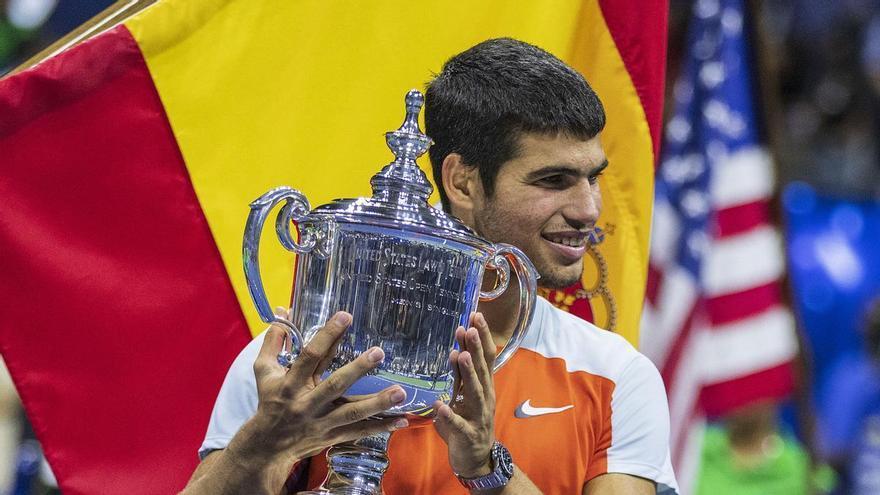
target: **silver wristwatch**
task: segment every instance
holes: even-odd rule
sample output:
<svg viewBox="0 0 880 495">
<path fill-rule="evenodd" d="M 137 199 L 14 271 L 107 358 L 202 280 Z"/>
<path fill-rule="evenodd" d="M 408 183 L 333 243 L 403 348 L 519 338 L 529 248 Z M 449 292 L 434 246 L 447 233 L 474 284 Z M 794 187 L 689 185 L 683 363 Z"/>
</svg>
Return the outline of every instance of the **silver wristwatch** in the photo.
<svg viewBox="0 0 880 495">
<path fill-rule="evenodd" d="M 458 479 L 462 485 L 470 490 L 486 490 L 503 487 L 509 482 L 514 473 L 514 465 L 509 451 L 500 442 L 496 441 L 491 448 L 491 458 L 493 470 L 491 473 L 477 478 L 467 478 L 457 475 Z"/>
</svg>

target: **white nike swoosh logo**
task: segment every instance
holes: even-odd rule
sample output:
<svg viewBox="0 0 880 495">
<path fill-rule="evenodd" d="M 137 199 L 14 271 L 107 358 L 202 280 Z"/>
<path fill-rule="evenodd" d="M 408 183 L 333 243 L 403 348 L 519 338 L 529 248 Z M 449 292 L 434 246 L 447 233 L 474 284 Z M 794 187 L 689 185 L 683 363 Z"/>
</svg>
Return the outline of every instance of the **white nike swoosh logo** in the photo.
<svg viewBox="0 0 880 495">
<path fill-rule="evenodd" d="M 515 412 L 515 417 L 520 418 L 526 418 L 550 414 L 557 413 L 573 408 L 573 405 L 569 405 L 561 407 L 533 407 L 530 403 L 530 399 L 528 399 L 517 408 Z"/>
</svg>

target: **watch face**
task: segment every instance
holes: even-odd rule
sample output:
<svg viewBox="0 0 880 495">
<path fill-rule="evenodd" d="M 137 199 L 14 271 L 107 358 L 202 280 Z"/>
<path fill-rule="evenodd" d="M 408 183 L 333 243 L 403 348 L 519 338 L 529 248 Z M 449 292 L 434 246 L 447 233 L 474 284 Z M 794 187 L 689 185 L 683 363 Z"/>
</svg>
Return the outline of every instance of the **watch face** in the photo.
<svg viewBox="0 0 880 495">
<path fill-rule="evenodd" d="M 508 450 L 504 446 L 499 443 L 496 443 L 496 451 L 497 467 L 506 478 L 509 479 L 513 477 L 513 465 L 512 458 Z"/>
</svg>

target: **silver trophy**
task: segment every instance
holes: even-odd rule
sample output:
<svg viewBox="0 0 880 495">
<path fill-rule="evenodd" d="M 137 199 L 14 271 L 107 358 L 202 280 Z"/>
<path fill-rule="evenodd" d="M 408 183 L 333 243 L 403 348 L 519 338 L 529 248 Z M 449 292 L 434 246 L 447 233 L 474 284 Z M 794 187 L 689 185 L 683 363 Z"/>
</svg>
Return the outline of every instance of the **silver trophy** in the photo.
<svg viewBox="0 0 880 495">
<path fill-rule="evenodd" d="M 290 335 L 278 361 L 289 366 L 301 349 L 337 310 L 352 313 L 352 322 L 327 373 L 346 364 L 374 345 L 384 350 L 386 359 L 370 374 L 360 379 L 347 391 L 348 395 L 374 394 L 396 383 L 407 392 L 407 401 L 384 412 L 382 416 L 406 416 L 412 425 L 427 424 L 437 399 L 449 403 L 453 379 L 448 360 L 451 351 L 458 347 L 453 335 L 458 326 L 468 326 L 470 314 L 476 310 L 478 302 L 492 300 L 506 291 L 512 270 L 519 282 L 519 313 L 512 336 L 496 358 L 495 371 L 505 364 L 518 348 L 531 321 L 536 295 L 536 269 L 517 247 L 485 241 L 457 219 L 428 204 L 433 187 L 414 160 L 426 152 L 432 141 L 420 131 L 417 119 L 425 97 L 413 89 L 406 94 L 406 120 L 398 130 L 386 133 L 386 140 L 396 159 L 371 178 L 373 194 L 371 198 L 340 199 L 312 210 L 303 193 L 289 187 L 273 188 L 251 204 L 243 242 L 244 267 L 250 293 L 262 320 L 283 324 Z M 319 490 L 307 493 L 380 495 L 381 478 L 388 465 L 386 451 L 389 434 L 380 434 L 332 447 L 328 453 L 329 475 Z M 282 246 L 297 254 L 290 320 L 274 315 L 262 285 L 258 257 L 260 234 L 272 208 L 283 202 L 276 219 L 276 230 Z M 485 268 L 496 271 L 496 286 L 490 291 L 481 291 Z M 298 229 L 298 241 L 291 232 L 292 224 Z"/>
</svg>

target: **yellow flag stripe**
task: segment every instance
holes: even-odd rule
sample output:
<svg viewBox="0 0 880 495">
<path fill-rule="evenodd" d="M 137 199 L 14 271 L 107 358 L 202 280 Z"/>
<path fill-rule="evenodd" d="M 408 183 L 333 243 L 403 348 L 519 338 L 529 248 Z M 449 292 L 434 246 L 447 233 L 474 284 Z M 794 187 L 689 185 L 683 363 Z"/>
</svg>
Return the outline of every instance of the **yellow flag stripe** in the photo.
<svg viewBox="0 0 880 495">
<path fill-rule="evenodd" d="M 642 104 L 601 12 L 598 2 L 584 2 L 577 29 L 573 37 L 569 63 L 586 77 L 599 96 L 606 110 L 607 123 L 601 139 L 610 163 L 600 182 L 603 198 L 603 211 L 600 223 L 607 232 L 600 248 L 609 266 L 609 287 L 617 305 L 617 331 L 635 345 L 638 345 L 639 323 L 646 282 L 651 213 L 653 202 L 653 185 L 654 155 L 650 131 Z M 607 321 L 609 308 L 597 300 L 592 304 L 596 322 Z M 584 286 L 591 286 L 596 280 L 584 280 Z"/>
<path fill-rule="evenodd" d="M 241 265 L 241 239 L 249 202 L 271 187 L 287 184 L 304 192 L 315 207 L 334 198 L 369 194 L 369 177 L 392 158 L 381 135 L 402 122 L 402 95 L 411 87 L 421 87 L 449 56 L 490 37 L 508 36 L 531 42 L 561 56 L 584 72 L 605 102 L 610 124 L 604 136 L 610 160 L 622 172 L 636 161 L 653 162 L 632 149 L 641 147 L 641 127 L 648 136 L 643 112 L 636 133 L 614 113 L 633 104 L 642 109 L 634 92 L 595 1 L 522 2 L 488 1 L 471 2 L 387 1 L 362 4 L 338 1 L 298 0 L 215 0 L 211 1 L 163 0 L 126 23 L 142 50 L 176 136 L 198 196 L 251 329 L 255 334 L 264 328 L 250 301 Z M 261 257 L 265 287 L 275 305 L 289 302 L 293 256 L 282 249 L 267 228 Z M 639 231 L 620 227 L 607 246 L 612 249 L 618 237 L 629 254 L 614 260 L 625 267 L 630 257 L 645 257 Z M 628 182 L 615 183 L 618 172 L 609 171 L 606 178 L 606 205 L 613 215 L 642 212 L 607 196 L 612 192 L 627 195 Z M 637 326 L 621 326 L 633 341 Z M 603 44 L 589 52 L 594 37 Z M 631 277 L 633 268 L 623 268 L 620 273 Z M 612 132 L 630 133 L 618 140 Z M 630 282 L 613 286 L 628 289 Z M 649 138 L 644 152 L 651 153 Z M 620 115 L 634 115 L 630 109 Z"/>
</svg>

